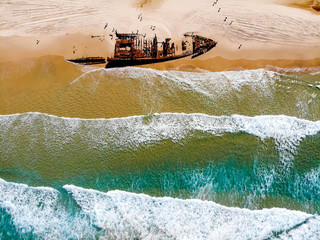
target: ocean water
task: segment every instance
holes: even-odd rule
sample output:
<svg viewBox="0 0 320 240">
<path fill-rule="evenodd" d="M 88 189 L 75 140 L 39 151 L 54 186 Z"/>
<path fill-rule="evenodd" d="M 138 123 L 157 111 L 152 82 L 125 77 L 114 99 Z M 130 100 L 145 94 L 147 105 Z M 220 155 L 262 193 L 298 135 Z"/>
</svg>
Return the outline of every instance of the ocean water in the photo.
<svg viewBox="0 0 320 240">
<path fill-rule="evenodd" d="M 71 79 L 59 90 L 52 91 L 38 90 L 36 94 L 27 97 L 18 93 L 11 98 L 2 97 L 0 124 L 0 239 L 320 239 L 320 73 L 305 74 L 298 71 L 282 74 L 264 69 L 226 72 L 195 72 L 161 71 L 137 68 L 107 69 L 93 69 Z M 52 67 L 39 67 L 36 63 L 25 71 L 37 75 L 32 71 L 41 72 L 40 76 L 54 78 Z"/>
<path fill-rule="evenodd" d="M 210 72 L 198 69 L 198 72 L 185 72 L 173 70 L 167 71 L 161 71 L 150 69 L 129 67 L 120 69 L 84 68 L 66 62 L 62 57 L 50 56 L 29 60 L 25 60 L 15 64 L 2 64 L 0 74 L 2 93 L 1 91 L 0 114 L 11 114 L 29 112 L 40 112 L 62 117 L 85 118 L 115 118 L 166 112 L 177 113 L 203 113 L 214 116 L 229 116 L 233 114 L 248 116 L 271 115 L 286 115 L 315 121 L 320 119 L 320 107 L 319 90 L 316 86 L 320 86 L 320 73 L 310 74 L 301 74 L 298 69 L 281 74 L 270 70 L 263 69 L 236 71 Z M 280 71 L 287 70 L 274 68 Z M 272 66 L 267 69 L 274 69 Z M 319 71 L 319 67 L 314 69 Z"/>
</svg>

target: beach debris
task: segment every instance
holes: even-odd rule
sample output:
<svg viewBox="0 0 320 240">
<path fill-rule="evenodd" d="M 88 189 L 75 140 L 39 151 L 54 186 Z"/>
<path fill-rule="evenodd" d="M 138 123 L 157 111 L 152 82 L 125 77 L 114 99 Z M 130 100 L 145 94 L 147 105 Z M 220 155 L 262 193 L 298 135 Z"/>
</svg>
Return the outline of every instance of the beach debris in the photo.
<svg viewBox="0 0 320 240">
<path fill-rule="evenodd" d="M 242 45 L 241 43 L 238 48 L 239 50 L 242 46 Z"/>
<path fill-rule="evenodd" d="M 113 28 L 112 32 L 114 32 L 116 30 Z"/>
<path fill-rule="evenodd" d="M 95 38 L 102 37 L 100 35 L 92 35 L 91 38 Z"/>
<path fill-rule="evenodd" d="M 39 44 L 40 40 L 36 40 L 36 44 Z"/>
<path fill-rule="evenodd" d="M 104 29 L 106 29 L 108 25 L 108 23 L 106 23 L 104 27 Z"/>
<path fill-rule="evenodd" d="M 109 34 L 109 35 L 111 38 L 112 41 L 113 39 L 113 34 Z"/>
<path fill-rule="evenodd" d="M 320 90 L 320 85 L 319 85 L 314 86 Z"/>
<path fill-rule="evenodd" d="M 221 8 L 220 9 L 219 7 L 218 12 L 220 12 Z"/>
<path fill-rule="evenodd" d="M 308 84 L 308 87 L 313 87 L 313 85 L 312 84 Z"/>
<path fill-rule="evenodd" d="M 227 19 L 227 17 L 225 17 L 224 21 L 228 20 Z"/>
<path fill-rule="evenodd" d="M 232 20 L 229 25 L 231 25 L 233 22 L 233 20 Z"/>
<path fill-rule="evenodd" d="M 157 26 L 151 25 L 150 29 L 154 31 L 156 27 Z"/>
</svg>

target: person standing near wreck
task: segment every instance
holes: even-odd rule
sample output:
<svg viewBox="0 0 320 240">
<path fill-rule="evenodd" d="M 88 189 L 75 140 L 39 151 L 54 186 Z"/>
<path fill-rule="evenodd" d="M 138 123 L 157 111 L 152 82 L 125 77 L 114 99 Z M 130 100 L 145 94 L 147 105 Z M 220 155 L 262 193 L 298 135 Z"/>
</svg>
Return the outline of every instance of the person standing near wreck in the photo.
<svg viewBox="0 0 320 240">
<path fill-rule="evenodd" d="M 175 52 L 175 46 L 174 41 L 171 45 L 171 54 L 173 54 L 174 56 Z"/>
<path fill-rule="evenodd" d="M 158 50 L 157 45 L 158 44 L 157 40 L 157 36 L 155 34 L 155 38 L 154 36 L 151 52 L 151 54 L 153 58 L 157 58 L 157 54 Z"/>
<path fill-rule="evenodd" d="M 182 51 L 185 51 L 186 49 L 186 42 L 184 41 L 182 41 Z"/>
</svg>

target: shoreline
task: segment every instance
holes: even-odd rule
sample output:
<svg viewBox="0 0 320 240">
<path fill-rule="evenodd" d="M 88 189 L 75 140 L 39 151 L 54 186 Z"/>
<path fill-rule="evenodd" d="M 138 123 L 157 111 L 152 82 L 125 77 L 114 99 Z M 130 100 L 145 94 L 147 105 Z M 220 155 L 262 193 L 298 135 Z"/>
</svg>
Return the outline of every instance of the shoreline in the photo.
<svg viewBox="0 0 320 240">
<path fill-rule="evenodd" d="M 298 59 L 258 59 L 254 60 L 241 58 L 239 59 L 229 59 L 218 56 L 216 57 L 204 60 L 194 59 L 185 59 L 179 60 L 163 63 L 153 64 L 138 66 L 144 68 L 150 68 L 162 71 L 175 70 L 189 72 L 200 72 L 204 70 L 212 72 L 235 71 L 251 70 L 262 69 L 271 70 L 280 73 L 284 73 L 297 72 L 296 69 L 300 73 L 314 73 L 320 71 L 320 58 L 308 59 L 304 60 Z"/>
<path fill-rule="evenodd" d="M 318 114 L 312 106 L 305 112 L 296 107 L 300 99 L 310 98 L 315 105 L 317 101 L 320 66 L 313 67 L 314 61 L 302 61 L 303 67 L 310 63 L 310 67 L 297 69 L 269 66 L 265 69 L 231 72 L 211 72 L 195 66 L 195 60 L 188 60 L 194 64 L 187 64 L 187 60 L 178 60 L 170 64 L 176 64 L 177 68 L 173 65 L 161 65 L 155 64 L 151 69 L 147 69 L 148 65 L 143 68 L 132 67 L 115 69 L 108 69 L 83 66 L 66 62 L 62 56 L 48 56 L 3 64 L 0 64 L 0 83 L 0 115 L 29 112 L 39 112 L 58 116 L 82 118 L 110 118 L 137 115 L 145 115 L 156 112 L 181 112 L 188 113 L 199 112 L 215 115 L 239 114 L 251 116 L 265 114 L 281 114 L 314 120 L 319 119 Z M 228 60 L 217 57 L 211 60 L 197 60 L 201 66 L 201 61 L 208 67 L 208 61 L 219 63 L 224 70 L 229 62 L 232 68 L 241 64 L 256 64 L 257 60 Z M 284 73 L 282 81 L 275 84 L 274 73 L 269 71 Z M 270 102 L 270 99 L 263 94 L 265 90 L 269 91 L 275 100 Z M 282 59 L 283 67 L 289 67 L 289 62 Z M 298 84 L 291 82 L 293 78 L 300 79 Z M 158 71 L 162 66 L 171 71 Z M 261 64 L 270 63 L 266 60 L 261 60 Z M 254 104 L 249 104 L 254 98 Z M 245 70 L 243 69 L 228 69 L 232 70 Z M 292 65 L 298 62 L 292 61 Z M 292 90 L 284 90 L 288 87 Z M 174 72 L 178 70 L 185 72 Z M 261 89 L 257 91 L 253 89 Z"/>
<path fill-rule="evenodd" d="M 87 3 L 79 4 L 75 10 L 73 4 L 66 3 L 65 8 L 59 10 L 62 0 L 42 5 L 37 1 L 29 1 L 24 4 L 3 3 L 4 15 L 1 17 L 7 20 L 7 24 L 0 24 L 0 63 L 27 61 L 31 58 L 38 58 L 49 55 L 56 56 L 62 56 L 66 59 L 71 59 L 83 57 L 107 57 L 112 55 L 114 48 L 114 31 L 117 27 L 118 32 L 137 32 L 147 34 L 147 39 L 151 39 L 156 34 L 160 42 L 169 36 L 178 46 L 185 32 L 191 31 L 212 39 L 218 42 L 217 46 L 207 53 L 193 60 L 189 58 L 162 63 L 140 66 L 160 70 L 168 70 L 173 69 L 194 71 L 198 69 L 213 71 L 223 71 L 265 68 L 269 65 L 280 68 L 301 68 L 320 67 L 320 60 L 319 56 L 320 48 L 320 27 L 318 23 L 318 14 L 305 9 L 320 1 L 302 0 L 262 0 L 258 2 L 251 0 L 244 1 L 240 4 L 235 0 L 227 0 L 219 2 L 216 7 L 207 2 L 195 3 L 191 0 L 186 0 L 183 9 L 179 8 L 181 2 L 177 0 L 168 2 L 160 0 L 131 2 L 126 0 L 120 3 L 111 1 L 107 4 L 91 3 L 89 9 Z M 23 14 L 26 10 L 32 10 L 29 15 Z M 88 17 L 88 13 L 95 13 L 95 17 Z M 150 29 L 150 25 L 157 26 L 155 30 Z M 124 11 L 114 12 L 116 8 Z"/>
<path fill-rule="evenodd" d="M 246 0 L 240 3 L 236 0 L 219 1 L 217 7 L 206 1 L 197 2 L 186 0 L 182 9 L 180 0 L 149 2 L 139 9 L 129 0 L 118 2 L 110 0 L 110 4 L 105 4 L 82 2 L 77 5 L 59 0 L 42 4 L 37 0 L 29 0 L 23 5 L 18 0 L 13 5 L 8 2 L 3 4 L 3 14 L 0 18 L 7 20 L 0 24 L 0 113 L 11 113 L 33 111 L 44 112 L 60 116 L 99 117 L 144 114 L 161 110 L 190 112 L 205 109 L 201 93 L 197 105 L 193 107 L 194 101 L 189 104 L 190 95 L 199 93 L 194 91 L 186 92 L 176 88 L 177 94 L 168 99 L 164 97 L 160 103 L 156 97 L 160 90 L 164 93 L 173 86 L 163 87 L 158 77 L 164 73 L 158 72 L 153 80 L 144 80 L 143 73 L 139 78 L 127 79 L 123 75 L 120 82 L 114 74 L 105 78 L 92 70 L 106 65 L 79 66 L 64 60 L 82 57 L 110 57 L 114 50 L 114 29 L 117 28 L 119 33 L 132 31 L 147 34 L 147 39 L 152 38 L 156 32 L 159 42 L 170 36 L 174 43 L 181 41 L 184 33 L 192 31 L 199 35 L 218 41 L 217 47 L 195 59 L 188 58 L 149 65 L 142 65 L 137 67 L 159 70 L 176 70 L 188 72 L 205 72 L 240 71 L 235 74 L 246 78 L 241 70 L 265 69 L 281 73 L 300 73 L 305 74 L 319 72 L 320 64 L 320 28 L 318 15 L 305 10 L 286 6 L 278 0 Z M 69 84 L 87 72 L 79 84 Z M 296 112 L 294 105 L 293 114 L 308 118 L 308 114 Z M 224 109 L 228 108 L 231 104 L 222 107 L 217 114 L 226 114 Z M 307 84 L 319 85 L 315 76 Z M 234 102 L 235 108 L 228 112 L 234 112 L 243 107 Z M 231 87 L 223 85 L 216 95 Z M 179 93 L 183 95 L 183 104 L 178 101 Z M 226 100 L 217 100 L 217 104 L 223 104 Z M 157 26 L 155 32 L 149 27 L 153 25 Z M 305 86 L 311 91 L 318 89 Z M 157 87 L 147 88 L 156 83 Z M 115 74 L 123 70 L 115 70 Z M 114 11 L 120 8 L 124 11 Z M 173 105 L 177 101 L 178 106 Z"/>
<path fill-rule="evenodd" d="M 158 63 L 133 66 L 139 68 L 148 68 L 161 71 L 168 71 L 199 72 L 208 71 L 212 72 L 237 71 L 264 69 L 280 73 L 291 73 L 289 72 L 297 73 L 297 72 L 306 74 L 311 73 L 315 73 L 320 71 L 320 57 L 309 59 L 289 59 L 282 58 L 276 59 L 260 58 L 256 59 L 238 58 L 228 58 L 220 56 L 214 56 L 209 58 L 203 59 L 200 58 L 192 59 L 188 57 L 181 59 Z M 3 69 L 10 67 L 11 69 L 18 68 L 26 62 L 37 62 L 42 59 L 46 62 L 51 61 L 50 64 L 63 65 L 63 68 L 68 68 L 70 73 L 70 69 L 75 69 L 73 76 L 77 75 L 80 72 L 85 72 L 90 71 L 93 69 L 105 68 L 106 64 L 83 65 L 70 62 L 67 61 L 67 57 L 59 55 L 50 55 L 43 55 L 45 56 L 22 58 L 4 62 L 0 62 L 0 68 L 7 72 Z M 211 50 L 214 52 L 215 49 Z"/>
</svg>

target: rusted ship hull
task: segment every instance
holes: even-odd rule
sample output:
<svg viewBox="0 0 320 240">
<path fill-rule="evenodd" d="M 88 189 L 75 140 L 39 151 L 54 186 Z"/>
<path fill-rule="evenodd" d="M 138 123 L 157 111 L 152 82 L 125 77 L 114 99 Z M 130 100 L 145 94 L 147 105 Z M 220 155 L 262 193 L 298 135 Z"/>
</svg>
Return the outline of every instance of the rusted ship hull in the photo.
<svg viewBox="0 0 320 240">
<path fill-rule="evenodd" d="M 141 65 L 150 64 L 169 61 L 178 59 L 190 56 L 193 58 L 197 57 L 207 52 L 216 46 L 217 42 L 216 42 L 211 39 L 203 37 L 198 35 L 194 35 L 193 33 L 184 35 L 186 38 L 191 36 L 192 42 L 190 42 L 187 40 L 181 42 L 181 50 L 179 54 L 176 54 L 176 50 L 178 50 L 178 45 L 177 47 L 174 43 L 170 43 L 171 38 L 167 38 L 162 42 L 158 42 L 156 34 L 152 41 L 143 39 L 139 34 L 124 33 L 120 34 L 116 33 L 117 38 L 116 41 L 114 53 L 114 57 L 107 58 L 108 64 L 107 62 L 106 68 L 120 67 Z M 187 48 L 187 42 L 189 46 L 192 46 L 192 50 Z M 161 44 L 161 46 L 157 45 Z"/>
<path fill-rule="evenodd" d="M 106 68 L 113 68 L 118 67 L 133 66 L 142 65 L 151 64 L 169 61 L 178 59 L 186 57 L 192 55 L 190 54 L 186 54 L 184 55 L 179 55 L 167 57 L 159 58 L 136 58 L 132 59 L 130 58 L 126 59 L 122 58 L 123 59 L 115 58 L 107 58 L 108 64 L 107 62 Z"/>
<path fill-rule="evenodd" d="M 87 65 L 102 64 L 106 63 L 105 58 L 99 57 L 88 57 L 84 58 L 70 59 L 68 59 L 66 60 L 70 62 L 77 63 Z"/>
<path fill-rule="evenodd" d="M 209 51 L 216 46 L 217 42 L 214 43 L 214 44 L 207 48 L 200 50 L 197 52 L 193 54 L 192 55 L 192 59 L 201 55 Z"/>
</svg>

